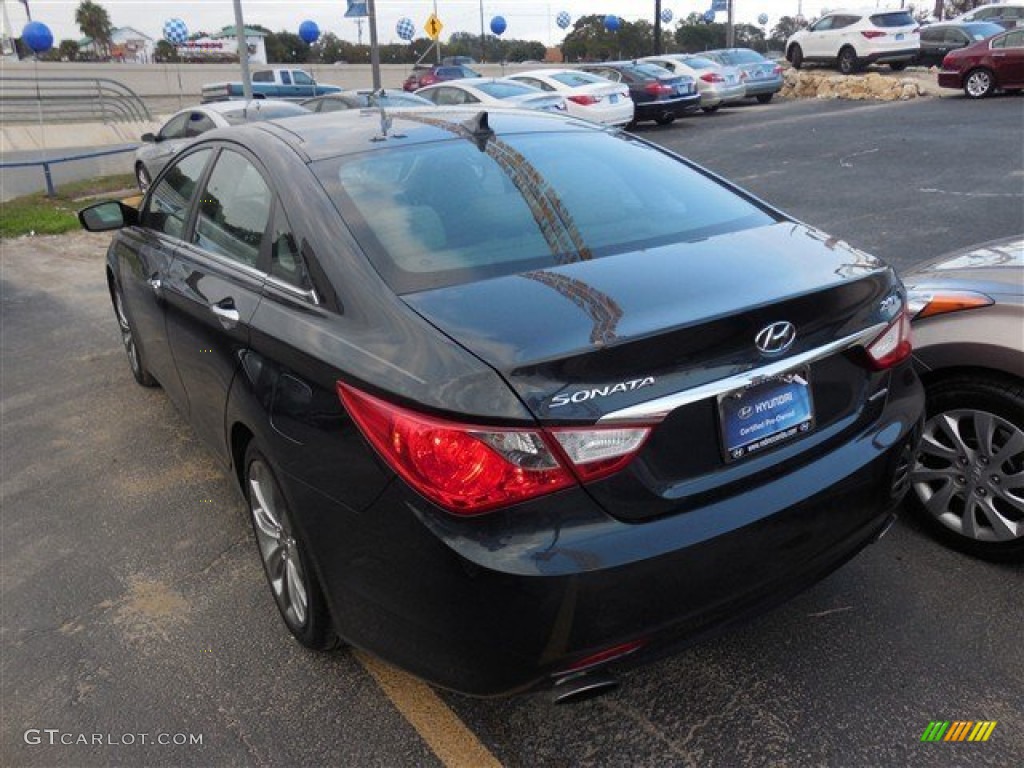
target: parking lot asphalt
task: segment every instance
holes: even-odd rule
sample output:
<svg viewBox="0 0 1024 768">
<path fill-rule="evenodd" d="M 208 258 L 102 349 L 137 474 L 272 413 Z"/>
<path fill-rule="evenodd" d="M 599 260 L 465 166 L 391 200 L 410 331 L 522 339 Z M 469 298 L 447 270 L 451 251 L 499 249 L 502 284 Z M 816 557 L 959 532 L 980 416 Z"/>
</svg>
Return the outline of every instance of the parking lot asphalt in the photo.
<svg viewBox="0 0 1024 768">
<path fill-rule="evenodd" d="M 355 652 L 313 655 L 288 639 L 263 581 L 240 496 L 160 391 L 135 387 L 124 359 L 101 271 L 107 237 L 78 233 L 57 238 L 2 241 L 0 407 L 2 628 L 0 764 L 21 766 L 172 765 L 517 766 L 1016 765 L 1024 753 L 1024 668 L 1020 663 L 1022 567 L 979 562 L 933 544 L 909 518 L 825 581 L 769 614 L 659 662 L 623 674 L 619 689 L 591 701 L 555 708 L 544 695 L 482 701 L 428 689 Z M 1003 98 L 974 103 L 954 98 L 879 105 L 796 101 L 730 109 L 641 133 L 729 177 L 793 215 L 903 266 L 947 250 L 1024 231 L 1024 98 Z M 921 743 L 921 734 L 931 720 L 994 720 L 999 724 L 985 743 Z"/>
</svg>

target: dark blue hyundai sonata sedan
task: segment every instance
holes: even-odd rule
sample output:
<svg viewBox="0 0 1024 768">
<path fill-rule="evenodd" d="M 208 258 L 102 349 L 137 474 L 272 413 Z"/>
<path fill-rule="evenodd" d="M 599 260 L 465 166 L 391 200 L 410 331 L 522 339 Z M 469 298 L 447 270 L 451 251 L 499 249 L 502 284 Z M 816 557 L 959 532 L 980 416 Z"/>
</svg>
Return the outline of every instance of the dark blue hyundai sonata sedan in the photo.
<svg viewBox="0 0 1024 768">
<path fill-rule="evenodd" d="M 903 287 L 889 266 L 788 217 L 704 170 L 635 136 L 556 115 L 456 110 L 319 114 L 214 131 L 188 147 L 157 177 L 138 207 L 101 202 L 79 215 L 89 230 L 117 230 L 105 261 L 111 297 L 134 378 L 142 385 L 160 385 L 212 451 L 235 473 L 251 512 L 256 544 L 284 623 L 301 644 L 323 650 L 341 641 L 366 649 L 438 685 L 477 695 L 510 693 L 550 683 L 577 691 L 608 665 L 650 658 L 783 600 L 825 576 L 883 533 L 904 491 L 922 414 L 922 391 L 910 362 L 909 324 Z"/>
</svg>

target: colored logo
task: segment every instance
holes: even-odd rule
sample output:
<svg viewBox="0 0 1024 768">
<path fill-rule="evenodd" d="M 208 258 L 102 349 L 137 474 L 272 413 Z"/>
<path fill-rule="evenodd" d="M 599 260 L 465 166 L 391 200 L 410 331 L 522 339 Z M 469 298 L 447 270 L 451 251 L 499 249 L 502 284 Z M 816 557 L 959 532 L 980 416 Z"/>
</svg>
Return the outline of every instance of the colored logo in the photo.
<svg viewBox="0 0 1024 768">
<path fill-rule="evenodd" d="M 936 742 L 940 741 L 957 742 L 977 742 L 988 741 L 998 721 L 931 721 L 925 729 L 921 737 L 921 742 Z"/>
</svg>

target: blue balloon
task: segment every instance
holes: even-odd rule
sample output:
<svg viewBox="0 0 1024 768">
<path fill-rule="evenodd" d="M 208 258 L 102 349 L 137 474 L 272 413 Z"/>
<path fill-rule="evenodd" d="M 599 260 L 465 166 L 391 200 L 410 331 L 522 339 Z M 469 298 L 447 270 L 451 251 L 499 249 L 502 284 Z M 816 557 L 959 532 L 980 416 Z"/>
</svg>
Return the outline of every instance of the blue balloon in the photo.
<svg viewBox="0 0 1024 768">
<path fill-rule="evenodd" d="M 757 17 L 758 23 L 763 26 L 767 24 L 769 20 L 768 14 L 762 13 Z"/>
<path fill-rule="evenodd" d="M 53 42 L 53 36 L 51 31 L 48 26 L 40 22 L 32 21 L 25 25 L 22 32 L 22 39 L 27 46 L 36 54 L 43 53 L 52 48 Z"/>
<path fill-rule="evenodd" d="M 318 26 L 314 21 L 306 20 L 301 23 L 299 27 L 299 35 L 302 40 L 308 44 L 316 42 L 320 35 L 320 31 Z"/>
<path fill-rule="evenodd" d="M 495 35 L 499 36 L 506 30 L 507 26 L 506 20 L 501 16 L 494 16 L 490 22 L 490 29 Z"/>
<path fill-rule="evenodd" d="M 662 22 L 667 24 L 671 22 L 674 17 L 674 15 L 671 9 L 666 8 L 662 10 L 660 17 Z"/>
<path fill-rule="evenodd" d="M 178 18 L 171 18 L 164 23 L 163 32 L 164 39 L 173 45 L 182 45 L 188 40 L 188 32 L 187 27 L 184 21 Z"/>
<path fill-rule="evenodd" d="M 713 23 L 715 19 L 715 11 L 710 9 L 704 13 L 703 18 L 706 23 Z"/>
<path fill-rule="evenodd" d="M 562 11 L 557 14 L 556 21 L 559 28 L 564 29 L 570 26 L 571 22 L 571 16 L 567 11 Z"/>
<path fill-rule="evenodd" d="M 615 32 L 621 28 L 621 20 L 618 16 L 609 14 L 604 18 L 604 25 L 607 31 L 611 32 Z"/>
<path fill-rule="evenodd" d="M 396 32 L 399 38 L 405 41 L 409 41 L 412 40 L 415 34 L 415 27 L 410 18 L 403 17 L 396 23 Z"/>
</svg>

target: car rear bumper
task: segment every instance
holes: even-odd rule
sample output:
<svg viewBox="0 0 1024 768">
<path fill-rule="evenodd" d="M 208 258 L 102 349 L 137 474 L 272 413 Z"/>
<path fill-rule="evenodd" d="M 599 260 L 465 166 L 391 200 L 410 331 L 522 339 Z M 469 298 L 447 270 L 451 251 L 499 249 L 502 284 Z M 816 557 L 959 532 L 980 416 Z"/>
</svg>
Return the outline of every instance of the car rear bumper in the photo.
<svg viewBox="0 0 1024 768">
<path fill-rule="evenodd" d="M 700 105 L 700 95 L 696 93 L 675 99 L 647 102 L 635 102 L 635 112 L 634 117 L 636 121 L 654 120 L 665 115 L 670 114 L 679 117 L 698 109 Z"/>
<path fill-rule="evenodd" d="M 782 76 L 776 78 L 753 80 L 747 80 L 745 84 L 745 97 L 751 97 L 767 94 L 773 94 L 778 92 L 782 89 L 783 83 Z"/>
<path fill-rule="evenodd" d="M 916 59 L 919 54 L 919 47 L 905 48 L 891 50 L 877 51 L 867 54 L 858 57 L 861 62 L 868 63 L 889 63 L 910 62 Z"/>
<path fill-rule="evenodd" d="M 743 99 L 748 95 L 747 86 L 740 82 L 739 84 L 717 87 L 701 91 L 700 95 L 701 107 L 711 107 L 738 101 Z"/>
<path fill-rule="evenodd" d="M 364 512 L 350 511 L 287 477 L 285 489 L 307 546 L 341 637 L 438 685 L 474 695 L 500 695 L 551 683 L 586 657 L 622 643 L 642 643 L 631 661 L 666 652 L 742 617 L 759 613 L 822 578 L 880 535 L 901 495 L 892 489 L 916 445 L 923 400 L 919 383 L 907 365 L 882 414 L 869 428 L 807 464 L 735 496 L 713 501 L 697 509 L 636 524 L 610 518 L 579 488 L 478 518 L 459 519 L 437 510 L 397 480 Z"/>
<path fill-rule="evenodd" d="M 938 85 L 941 87 L 959 89 L 963 86 L 963 79 L 960 72 L 941 70 L 938 74 Z"/>
</svg>

